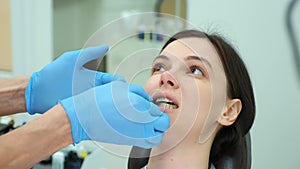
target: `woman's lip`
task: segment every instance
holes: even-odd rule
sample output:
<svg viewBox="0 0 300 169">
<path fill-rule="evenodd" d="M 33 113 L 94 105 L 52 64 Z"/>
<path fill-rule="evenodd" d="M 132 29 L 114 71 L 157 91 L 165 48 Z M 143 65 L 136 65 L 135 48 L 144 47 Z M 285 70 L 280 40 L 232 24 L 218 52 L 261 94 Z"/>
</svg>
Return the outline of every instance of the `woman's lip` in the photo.
<svg viewBox="0 0 300 169">
<path fill-rule="evenodd" d="M 167 92 L 156 92 L 158 93 L 154 93 L 153 98 L 152 96 L 153 100 L 154 101 L 159 98 L 163 98 L 162 97 L 166 98 L 170 100 L 175 104 L 177 105 L 177 108 L 176 109 L 180 108 L 179 107 L 179 103 L 175 96 L 174 96 L 171 94 Z M 163 106 L 163 109 L 167 109 L 169 108 L 164 108 Z M 176 110 L 174 109 L 168 109 L 171 110 Z"/>
<path fill-rule="evenodd" d="M 178 108 L 174 109 L 170 109 L 165 107 L 160 107 L 160 110 L 165 113 L 170 114 L 170 113 L 174 113 Z"/>
</svg>

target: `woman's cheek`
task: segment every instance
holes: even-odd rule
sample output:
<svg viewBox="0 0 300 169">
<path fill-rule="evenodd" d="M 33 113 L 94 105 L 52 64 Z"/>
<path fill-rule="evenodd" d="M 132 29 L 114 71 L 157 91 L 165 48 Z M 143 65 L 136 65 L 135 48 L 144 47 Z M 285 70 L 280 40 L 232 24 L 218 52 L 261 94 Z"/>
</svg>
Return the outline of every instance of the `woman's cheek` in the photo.
<svg viewBox="0 0 300 169">
<path fill-rule="evenodd" d="M 148 80 L 145 85 L 145 89 L 144 87 L 145 91 L 149 94 L 153 94 L 152 93 L 156 88 L 157 90 L 159 86 L 157 85 L 159 84 L 158 77 L 151 76 Z"/>
</svg>

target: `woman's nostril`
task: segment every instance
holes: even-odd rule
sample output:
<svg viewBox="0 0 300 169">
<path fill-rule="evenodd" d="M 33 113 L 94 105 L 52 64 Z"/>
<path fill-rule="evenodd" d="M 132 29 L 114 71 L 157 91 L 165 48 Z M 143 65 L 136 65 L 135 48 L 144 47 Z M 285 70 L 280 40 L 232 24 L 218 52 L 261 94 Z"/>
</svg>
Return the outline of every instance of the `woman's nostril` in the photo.
<svg viewBox="0 0 300 169">
<path fill-rule="evenodd" d="M 175 77 L 170 76 L 172 75 L 168 73 L 164 73 L 161 75 L 160 84 L 159 82 L 160 86 L 170 87 L 175 88 L 173 87 L 177 87 L 177 84 L 174 78 Z"/>
<path fill-rule="evenodd" d="M 170 86 L 174 86 L 174 83 L 172 81 L 168 80 L 167 82 Z"/>
<path fill-rule="evenodd" d="M 160 83 L 161 87 L 164 83 L 163 80 L 161 80 Z"/>
</svg>

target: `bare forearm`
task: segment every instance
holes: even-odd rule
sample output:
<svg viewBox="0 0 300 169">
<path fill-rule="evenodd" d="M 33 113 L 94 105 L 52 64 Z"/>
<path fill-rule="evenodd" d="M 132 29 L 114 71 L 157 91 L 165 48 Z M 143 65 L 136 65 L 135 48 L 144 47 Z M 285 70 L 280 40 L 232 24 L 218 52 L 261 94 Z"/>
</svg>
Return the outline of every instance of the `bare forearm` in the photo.
<svg viewBox="0 0 300 169">
<path fill-rule="evenodd" d="M 0 116 L 6 115 L 23 112 L 26 112 L 25 94 L 25 90 L 27 86 L 29 78 L 31 77 L 27 76 L 24 76 L 22 77 L 14 78 L 0 79 Z"/>
<path fill-rule="evenodd" d="M 52 154 L 58 150 L 72 143 L 71 125 L 70 124 L 67 116 L 62 106 L 59 104 L 51 109 L 46 113 L 28 124 L 19 128 L 0 137 L 0 141 L 1 145 L 0 150 L 0 166 L 7 166 L 3 168 L 29 168 Z"/>
</svg>

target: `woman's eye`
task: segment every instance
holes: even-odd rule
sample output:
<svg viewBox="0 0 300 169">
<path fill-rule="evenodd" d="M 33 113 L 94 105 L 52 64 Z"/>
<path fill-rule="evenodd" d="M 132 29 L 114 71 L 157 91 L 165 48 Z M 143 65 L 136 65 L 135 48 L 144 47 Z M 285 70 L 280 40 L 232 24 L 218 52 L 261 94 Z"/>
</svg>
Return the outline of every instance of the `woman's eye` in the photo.
<svg viewBox="0 0 300 169">
<path fill-rule="evenodd" d="M 192 73 L 196 75 L 200 75 L 203 76 L 204 74 L 202 70 L 198 67 L 196 66 L 192 66 L 190 69 Z"/>
<path fill-rule="evenodd" d="M 166 71 L 166 70 L 163 65 L 160 64 L 158 65 L 153 66 L 152 71 L 152 73 L 157 72 L 162 72 Z"/>
</svg>

